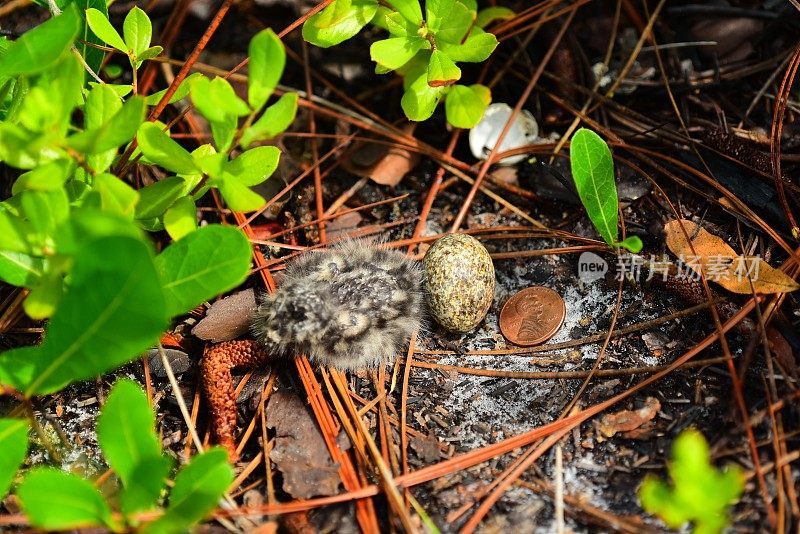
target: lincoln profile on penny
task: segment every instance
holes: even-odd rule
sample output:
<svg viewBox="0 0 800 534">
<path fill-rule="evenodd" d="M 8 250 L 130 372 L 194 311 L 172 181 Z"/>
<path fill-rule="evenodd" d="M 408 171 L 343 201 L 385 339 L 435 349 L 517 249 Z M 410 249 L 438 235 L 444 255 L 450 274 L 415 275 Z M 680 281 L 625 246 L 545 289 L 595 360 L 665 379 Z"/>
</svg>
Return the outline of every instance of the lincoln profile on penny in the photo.
<svg viewBox="0 0 800 534">
<path fill-rule="evenodd" d="M 540 344 L 548 340 L 559 330 L 565 318 L 566 308 L 563 300 L 558 293 L 549 288 L 538 286 L 534 286 L 523 289 L 512 296 L 502 308 L 499 319 L 500 329 L 504 336 L 512 343 L 522 346 L 531 346 Z"/>
</svg>

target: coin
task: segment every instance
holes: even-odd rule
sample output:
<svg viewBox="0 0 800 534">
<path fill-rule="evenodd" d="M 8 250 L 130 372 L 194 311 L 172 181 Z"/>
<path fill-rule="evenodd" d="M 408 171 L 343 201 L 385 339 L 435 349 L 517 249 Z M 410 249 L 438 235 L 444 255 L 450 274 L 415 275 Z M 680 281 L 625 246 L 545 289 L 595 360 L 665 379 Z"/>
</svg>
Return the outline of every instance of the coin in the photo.
<svg viewBox="0 0 800 534">
<path fill-rule="evenodd" d="M 540 344 L 551 338 L 563 324 L 566 312 L 564 301 L 558 293 L 548 288 L 536 286 L 524 289 L 515 294 L 506 302 L 501 311 L 499 320 L 501 332 L 512 343 L 523 346 L 530 346 Z"/>
</svg>

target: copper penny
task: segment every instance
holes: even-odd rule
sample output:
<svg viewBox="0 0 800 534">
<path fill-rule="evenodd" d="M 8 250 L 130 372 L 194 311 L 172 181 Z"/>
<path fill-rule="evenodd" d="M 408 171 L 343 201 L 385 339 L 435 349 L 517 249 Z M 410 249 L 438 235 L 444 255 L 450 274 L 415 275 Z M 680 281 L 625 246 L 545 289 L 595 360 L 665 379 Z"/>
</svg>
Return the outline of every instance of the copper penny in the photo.
<svg viewBox="0 0 800 534">
<path fill-rule="evenodd" d="M 548 288 L 536 286 L 524 289 L 515 294 L 505 303 L 500 314 L 500 328 L 504 336 L 512 343 L 523 346 L 530 346 L 540 344 L 551 338 L 563 324 L 566 312 L 565 303 L 558 293 Z"/>
</svg>

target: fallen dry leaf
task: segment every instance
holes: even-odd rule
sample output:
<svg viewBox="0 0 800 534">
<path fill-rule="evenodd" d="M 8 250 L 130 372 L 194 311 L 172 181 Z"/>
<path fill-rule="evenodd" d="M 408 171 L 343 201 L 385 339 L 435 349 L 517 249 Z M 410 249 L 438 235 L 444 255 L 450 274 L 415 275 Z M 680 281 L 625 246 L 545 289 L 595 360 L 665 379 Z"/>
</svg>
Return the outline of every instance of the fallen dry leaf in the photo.
<svg viewBox="0 0 800 534">
<path fill-rule="evenodd" d="M 372 143 L 364 142 L 357 145 L 352 155 L 343 162 L 343 167 L 348 171 L 359 176 L 369 178 L 378 184 L 392 186 L 397 185 L 407 173 L 411 171 L 420 161 L 419 154 L 397 146 L 390 147 L 381 143 Z M 412 134 L 416 124 L 410 123 L 402 129 L 404 133 Z"/>
<path fill-rule="evenodd" d="M 192 334 L 201 339 L 217 343 L 234 339 L 248 331 L 251 318 L 257 306 L 255 293 L 253 289 L 248 289 L 236 293 L 217 301 L 210 306 L 204 318 L 197 323 L 192 330 Z"/>
<path fill-rule="evenodd" d="M 625 410 L 603 416 L 597 426 L 597 429 L 601 432 L 604 437 L 609 438 L 620 432 L 628 432 L 638 428 L 648 422 L 654 419 L 661 407 L 658 399 L 649 396 L 645 401 L 644 406 L 637 410 Z"/>
<path fill-rule="evenodd" d="M 323 438 L 314 421 L 307 411 L 305 404 L 298 396 L 285 390 L 274 392 L 270 398 L 266 411 L 268 426 L 276 430 L 275 444 L 270 454 L 270 459 L 274 462 L 283 475 L 283 489 L 295 498 L 306 499 L 316 496 L 330 496 L 338 493 L 340 480 L 337 468 L 331 459 Z"/>
<path fill-rule="evenodd" d="M 643 440 L 650 439 L 656 429 L 656 424 L 652 420 L 635 429 L 621 433 L 625 439 L 638 440 Z"/>
<path fill-rule="evenodd" d="M 329 239 L 334 241 L 340 238 L 346 238 L 349 234 L 351 232 L 358 228 L 359 223 L 364 219 L 361 214 L 357 212 L 350 212 L 336 217 L 330 220 L 326 227 Z"/>
<path fill-rule="evenodd" d="M 186 352 L 175 349 L 165 348 L 164 350 L 167 360 L 170 365 L 172 371 L 176 376 L 187 371 L 192 367 L 193 363 Z M 151 374 L 158 378 L 167 378 L 168 374 L 163 364 L 159 349 L 152 349 L 147 352 L 148 362 Z"/>
<path fill-rule="evenodd" d="M 791 376 L 796 379 L 798 375 L 797 365 L 796 364 L 793 351 L 791 346 L 784 336 L 776 329 L 771 326 L 767 328 L 767 337 L 772 354 L 784 371 Z"/>
<path fill-rule="evenodd" d="M 411 438 L 410 445 L 417 455 L 426 465 L 438 461 L 441 457 L 441 452 L 439 447 L 439 443 L 436 437 L 432 433 L 423 439 L 415 436 Z"/>
<path fill-rule="evenodd" d="M 761 294 L 768 294 L 789 292 L 800 289 L 800 285 L 783 272 L 770 266 L 758 256 L 740 256 L 721 238 L 712 234 L 693 221 L 685 220 L 673 220 L 665 225 L 666 241 L 669 249 L 697 274 L 703 273 L 709 281 L 713 281 L 729 291 L 741 294 L 750 294 L 754 291 Z M 748 279 L 752 277 L 752 289 Z"/>
</svg>

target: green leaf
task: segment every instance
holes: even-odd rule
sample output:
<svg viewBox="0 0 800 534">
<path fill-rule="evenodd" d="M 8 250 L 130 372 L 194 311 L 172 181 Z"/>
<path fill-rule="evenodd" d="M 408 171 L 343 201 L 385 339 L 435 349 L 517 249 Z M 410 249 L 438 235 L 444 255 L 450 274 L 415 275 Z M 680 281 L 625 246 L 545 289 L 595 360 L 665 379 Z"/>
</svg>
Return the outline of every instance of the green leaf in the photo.
<svg viewBox="0 0 800 534">
<path fill-rule="evenodd" d="M 183 178 L 175 176 L 176 177 L 169 177 L 149 185 L 139 190 L 139 201 L 136 207 L 135 219 L 150 219 L 161 216 L 177 199 L 185 194 L 184 189 L 185 183 Z"/>
<path fill-rule="evenodd" d="M 461 71 L 450 58 L 445 53 L 440 50 L 434 50 L 431 55 L 427 72 L 427 82 L 430 87 L 441 87 L 453 85 L 461 76 Z"/>
<path fill-rule="evenodd" d="M 137 54 L 136 69 L 140 66 L 143 61 L 149 60 L 158 56 L 163 52 L 163 47 L 159 46 L 154 46 L 142 51 L 138 56 Z"/>
<path fill-rule="evenodd" d="M 612 156 L 607 144 L 594 132 L 585 128 L 581 128 L 574 134 L 570 143 L 570 161 L 572 174 L 580 198 L 593 224 L 599 233 L 610 246 L 616 243 L 618 234 L 618 202 Z"/>
<path fill-rule="evenodd" d="M 100 211 L 99 201 L 96 206 L 84 204 L 74 208 L 67 222 L 60 227 L 55 237 L 56 247 L 60 254 L 67 256 L 76 256 L 92 241 L 105 237 L 126 237 L 147 242 L 144 233 L 126 218 Z M 73 181 L 69 183 L 84 183 Z"/>
<path fill-rule="evenodd" d="M 145 122 L 139 128 L 137 135 L 138 143 L 144 155 L 152 162 L 178 174 L 192 174 L 200 172 L 190 153 L 169 137 L 158 125 L 151 122 Z"/>
<path fill-rule="evenodd" d="M 11 100 L 8 106 L 5 119 L 9 121 L 16 121 L 23 101 L 30 88 L 30 83 L 27 77 L 23 76 L 20 76 L 16 78 L 11 96 Z"/>
<path fill-rule="evenodd" d="M 249 45 L 248 51 L 250 58 L 248 76 L 248 100 L 250 107 L 254 110 L 260 110 L 276 87 L 285 67 L 286 57 L 284 46 L 279 37 L 270 29 L 265 29 L 254 36 Z"/>
<path fill-rule="evenodd" d="M 484 32 L 481 30 L 473 30 L 468 38 L 462 43 L 453 44 L 444 42 L 440 44 L 440 48 L 452 61 L 461 62 L 483 62 L 488 58 L 497 46 L 498 42 L 496 38 L 493 34 Z"/>
<path fill-rule="evenodd" d="M 174 103 L 186 97 L 189 93 L 190 87 L 192 82 L 197 79 L 204 76 L 200 72 L 195 72 L 184 79 L 179 86 L 168 102 L 170 104 Z M 153 106 L 157 105 L 166 93 L 168 89 L 164 89 L 146 97 L 145 101 L 148 106 Z"/>
<path fill-rule="evenodd" d="M 45 83 L 42 77 L 36 87 L 33 87 L 25 99 L 22 106 L 19 123 L 31 132 L 43 134 L 34 140 L 42 156 L 52 159 L 53 150 L 52 145 L 57 144 L 66 133 L 69 125 L 69 115 L 75 103 L 70 100 L 70 95 L 59 92 L 57 87 L 44 87 Z M 74 55 L 67 55 L 62 63 L 70 61 L 77 66 L 77 60 Z M 60 84 L 66 80 L 60 78 L 52 81 Z M 81 85 L 77 85 L 78 92 Z"/>
<path fill-rule="evenodd" d="M 22 102 L 18 124 L 31 134 L 30 137 L 40 146 L 48 141 L 43 135 L 38 139 L 33 138 L 35 134 L 43 134 L 46 130 L 51 130 L 58 127 L 59 106 L 48 90 L 38 86 L 33 86 Z M 16 124 L 4 124 L 4 126 L 16 126 Z"/>
<path fill-rule="evenodd" d="M 169 504 L 163 516 L 154 522 L 145 526 L 144 532 L 150 534 L 169 534 L 185 532 L 214 508 L 219 500 L 233 480 L 234 473 L 228 462 L 227 452 L 217 446 L 196 457 L 177 474 L 170 498 Z"/>
<path fill-rule="evenodd" d="M 123 379 L 116 382 L 98 418 L 96 429 L 99 443 L 105 458 L 120 478 L 125 488 L 122 495 L 123 510 L 128 514 L 151 508 L 156 503 L 165 484 L 165 478 L 170 467 L 170 461 L 162 456 L 161 443 L 155 428 L 155 416 L 145 394 L 137 383 L 130 380 Z"/>
<path fill-rule="evenodd" d="M 51 317 L 55 311 L 64 293 L 64 283 L 62 273 L 57 270 L 45 271 L 32 288 L 29 294 L 23 303 L 23 308 L 26 314 L 33 319 L 38 320 L 42 320 Z"/>
<path fill-rule="evenodd" d="M 152 509 L 158 502 L 172 466 L 172 462 L 169 457 L 161 455 L 156 457 L 148 457 L 135 466 L 129 477 L 128 484 L 124 486 L 120 495 L 120 502 L 123 513 L 127 515 Z"/>
<path fill-rule="evenodd" d="M 318 28 L 328 28 L 340 23 L 348 17 L 349 17 L 353 9 L 353 4 L 352 0 L 333 0 L 318 16 L 314 16 L 313 25 Z"/>
<path fill-rule="evenodd" d="M 126 16 L 123 25 L 123 29 L 124 41 L 127 46 L 137 58 L 146 50 L 150 47 L 152 32 L 152 27 L 151 22 L 146 13 L 135 5 Z"/>
<path fill-rule="evenodd" d="M 166 211 L 163 218 L 165 229 L 173 240 L 178 240 L 197 229 L 197 217 L 195 204 L 191 196 L 186 195 L 180 198 Z"/>
<path fill-rule="evenodd" d="M 123 104 L 123 100 L 111 86 L 107 84 L 95 84 L 87 95 L 84 110 L 84 126 L 86 130 L 98 129 L 121 109 Z"/>
<path fill-rule="evenodd" d="M 27 190 L 38 191 L 50 191 L 62 188 L 67 180 L 74 170 L 74 165 L 72 160 L 68 159 L 62 159 L 40 165 L 33 169 L 19 176 L 12 187 L 12 194 L 15 195 Z"/>
<path fill-rule="evenodd" d="M 242 283 L 247 276 L 250 266 L 251 247 L 248 240 L 238 228 L 209 225 L 201 228 L 169 246 L 157 256 L 155 262 L 167 299 L 167 311 L 170 316 L 181 315 L 203 302 Z"/>
<path fill-rule="evenodd" d="M 226 153 L 229 149 L 236 133 L 238 126 L 238 122 L 237 117 L 231 115 L 220 121 L 210 121 L 211 127 L 212 137 L 217 148 L 222 153 Z"/>
<path fill-rule="evenodd" d="M 420 26 L 422 22 L 422 13 L 419 0 L 390 0 L 389 4 L 408 21 L 416 26 Z"/>
<path fill-rule="evenodd" d="M 0 419 L 0 499 L 4 498 L 16 473 L 26 456 L 28 445 L 28 421 L 24 419 Z"/>
<path fill-rule="evenodd" d="M 60 15 L 50 19 L 24 34 L 10 45 L 0 58 L 0 76 L 15 76 L 21 74 L 32 74 L 46 70 L 55 63 L 69 49 L 79 32 L 81 24 L 81 18 L 75 6 L 71 6 Z"/>
<path fill-rule="evenodd" d="M 47 263 L 45 259 L 19 252 L 15 252 L 4 250 L 0 250 L 0 279 L 12 285 L 20 287 L 32 287 L 42 275 L 46 268 Z"/>
<path fill-rule="evenodd" d="M 5 111 L 8 105 L 9 100 L 18 78 L 0 78 L 0 111 Z M 5 38 L 0 39 L 0 43 L 6 44 L 10 42 Z M 4 119 L 4 115 L 0 115 L 0 119 Z M 0 45 L 0 55 L 3 49 Z"/>
<path fill-rule="evenodd" d="M 624 248 L 629 251 L 635 254 L 640 252 L 643 247 L 643 244 L 641 240 L 638 236 L 633 235 L 627 237 L 623 240 L 614 244 L 614 246 Z"/>
<path fill-rule="evenodd" d="M 477 12 L 477 0 L 457 0 L 461 3 L 473 14 Z"/>
<path fill-rule="evenodd" d="M 281 152 L 277 147 L 271 146 L 261 146 L 246 151 L 225 165 L 224 171 L 235 177 L 238 181 L 247 186 L 253 186 L 261 183 L 272 175 L 278 165 Z"/>
<path fill-rule="evenodd" d="M 303 38 L 308 42 L 320 47 L 325 48 L 338 44 L 354 36 L 365 26 L 370 22 L 377 12 L 378 0 L 336 0 L 320 12 L 306 20 L 302 29 Z"/>
<path fill-rule="evenodd" d="M 437 44 L 444 42 L 455 43 L 459 43 L 469 30 L 472 23 L 472 15 L 469 9 L 463 4 L 456 0 L 426 0 L 426 20 L 430 31 L 434 33 Z"/>
<path fill-rule="evenodd" d="M 418 30 L 420 30 L 420 25 L 416 25 L 411 23 L 398 12 L 391 10 L 384 6 L 379 6 L 378 10 L 371 22 L 371 24 L 388 32 L 394 37 L 401 37 L 413 35 L 417 35 Z"/>
<path fill-rule="evenodd" d="M 99 193 L 101 198 L 101 207 L 103 211 L 120 215 L 129 218 L 133 218 L 135 208 L 140 198 L 140 194 L 130 186 L 112 174 L 106 173 L 101 173 L 94 177 L 93 189 Z"/>
<path fill-rule="evenodd" d="M 0 250 L 11 251 L 26 253 L 31 252 L 31 247 L 28 241 L 28 236 L 32 235 L 33 229 L 29 223 L 0 206 Z"/>
<path fill-rule="evenodd" d="M 420 26 L 411 23 L 400 14 L 401 13 L 393 12 L 386 15 L 384 20 L 387 31 L 394 36 L 417 36 Z"/>
<path fill-rule="evenodd" d="M 113 27 L 109 21 L 107 15 L 96 9 L 91 8 L 86 10 L 86 19 L 87 23 L 96 36 L 102 40 L 103 42 L 127 55 L 129 48 L 118 33 Z"/>
<path fill-rule="evenodd" d="M 254 211 L 261 208 L 266 202 L 264 198 L 250 189 L 233 176 L 227 175 L 223 175 L 220 179 L 216 180 L 213 185 L 217 187 L 231 210 L 238 212 L 247 212 Z"/>
<path fill-rule="evenodd" d="M 247 104 L 236 95 L 231 85 L 225 80 L 218 77 L 211 81 L 203 77 L 195 80 L 192 84 L 190 92 L 193 104 L 211 124 L 212 135 L 218 150 L 226 153 L 230 146 L 238 126 L 238 117 L 249 114 L 250 110 Z"/>
<path fill-rule="evenodd" d="M 144 121 L 146 109 L 146 105 L 142 96 L 134 96 L 127 99 L 123 107 L 103 125 L 98 133 L 93 150 L 97 152 L 101 152 L 105 150 L 115 149 L 131 141 L 136 134 L 139 127 Z"/>
<path fill-rule="evenodd" d="M 105 84 L 89 81 L 88 85 L 92 88 L 102 85 L 110 88 L 117 94 L 120 99 L 122 99 L 126 96 L 132 92 L 132 85 L 128 84 Z M 108 70 L 107 66 L 104 70 Z"/>
<path fill-rule="evenodd" d="M 414 57 L 418 51 L 425 47 L 430 45 L 427 41 L 415 35 L 411 36 L 395 37 L 374 42 L 370 47 L 370 53 L 371 59 L 386 69 L 393 70 L 401 67 Z"/>
<path fill-rule="evenodd" d="M 102 73 L 111 80 L 115 80 L 119 78 L 123 75 L 123 69 L 121 65 L 115 64 L 107 64 L 102 67 Z"/>
<path fill-rule="evenodd" d="M 89 482 L 76 476 L 56 469 L 39 467 L 30 471 L 18 488 L 17 495 L 24 510 L 32 526 L 47 530 L 63 530 L 91 526 L 106 526 L 112 528 L 116 527 L 111 515 L 111 511 L 99 491 Z"/>
<path fill-rule="evenodd" d="M 56 189 L 49 191 L 26 191 L 20 194 L 20 202 L 25 216 L 35 231 L 45 237 L 52 235 L 58 225 L 69 216 L 69 201 L 64 189 Z"/>
<path fill-rule="evenodd" d="M 237 96 L 229 82 L 219 77 L 210 80 L 204 77 L 199 77 L 192 82 L 190 93 L 192 101 L 195 106 L 205 118 L 212 122 L 224 121 L 231 117 L 239 117 L 249 114 L 250 110 L 247 104 Z"/>
<path fill-rule="evenodd" d="M 516 14 L 510 9 L 505 7 L 493 6 L 478 11 L 475 25 L 480 28 L 485 28 L 490 24 L 496 20 L 511 20 Z"/>
<path fill-rule="evenodd" d="M 71 117 L 73 109 L 78 106 L 83 105 L 84 101 L 83 92 L 85 71 L 76 54 L 68 53 L 51 69 L 43 73 L 37 81 L 37 85 L 45 90 L 50 98 L 57 104 L 57 115 L 55 119 L 58 125 L 58 136 L 65 136 L 71 123 Z"/>
<path fill-rule="evenodd" d="M 96 154 L 111 150 L 115 150 L 120 146 L 129 142 L 133 137 L 144 120 L 146 108 L 144 97 L 134 96 L 128 99 L 117 112 L 98 128 L 88 129 L 67 139 L 68 144 L 77 150 L 86 154 Z M 112 89 L 107 90 L 113 93 Z"/>
<path fill-rule="evenodd" d="M 192 154 L 197 164 L 203 172 L 213 178 L 220 177 L 222 174 L 224 166 L 228 163 L 228 155 L 225 153 L 219 153 L 215 151 L 211 145 L 206 145 L 212 150 L 207 153 L 202 153 L 199 146 Z"/>
<path fill-rule="evenodd" d="M 278 100 L 267 108 L 258 120 L 244 131 L 240 143 L 242 147 L 247 148 L 254 142 L 273 138 L 283 132 L 291 125 L 295 118 L 298 104 L 298 94 L 293 92 L 283 94 Z"/>
<path fill-rule="evenodd" d="M 78 40 L 75 41 L 75 46 L 93 72 L 98 73 L 100 69 L 105 55 L 105 51 L 90 45 L 102 45 L 103 43 L 90 29 L 85 19 L 85 13 L 87 8 L 94 8 L 107 16 L 107 8 L 105 0 L 73 0 L 74 5 L 78 7 L 82 18 L 82 22 Z"/>
<path fill-rule="evenodd" d="M 427 74 L 425 70 L 422 70 L 419 75 L 412 79 L 401 99 L 401 106 L 407 117 L 413 121 L 423 121 L 428 119 L 433 113 L 442 96 L 445 94 L 446 88 L 438 87 L 430 87 L 427 82 Z M 412 76 L 410 73 L 407 78 Z"/>
<path fill-rule="evenodd" d="M 477 125 L 480 121 L 486 109 L 488 103 L 482 96 L 482 91 L 461 85 L 454 85 L 446 96 L 445 109 L 448 122 L 452 125 L 459 128 L 471 128 Z"/>
<path fill-rule="evenodd" d="M 122 379 L 115 383 L 98 418 L 96 429 L 98 442 L 109 465 L 113 468 L 124 484 L 128 484 L 133 471 L 139 464 L 147 459 L 161 455 L 161 444 L 155 431 L 155 416 L 146 395 L 139 385 L 130 380 Z"/>
<path fill-rule="evenodd" d="M 5 122 L 0 122 L 0 160 L 10 166 L 23 169 L 31 169 L 36 167 L 41 163 L 43 158 L 42 151 L 37 135 L 30 132 L 16 124 Z"/>
<path fill-rule="evenodd" d="M 492 98 L 491 94 L 491 90 L 487 87 L 483 85 L 479 84 L 473 84 L 468 86 L 477 94 L 484 104 L 484 106 L 488 106 L 491 102 Z"/>
<path fill-rule="evenodd" d="M 0 383 L 10 384 L 28 396 L 51 393 L 72 382 L 97 376 L 129 361 L 152 345 L 167 325 L 164 298 L 154 266 L 150 247 L 136 238 L 112 236 L 90 240 L 77 248 L 71 273 L 71 283 L 51 320 L 43 343 L 38 346 L 11 350 L 0 355 Z"/>
</svg>

